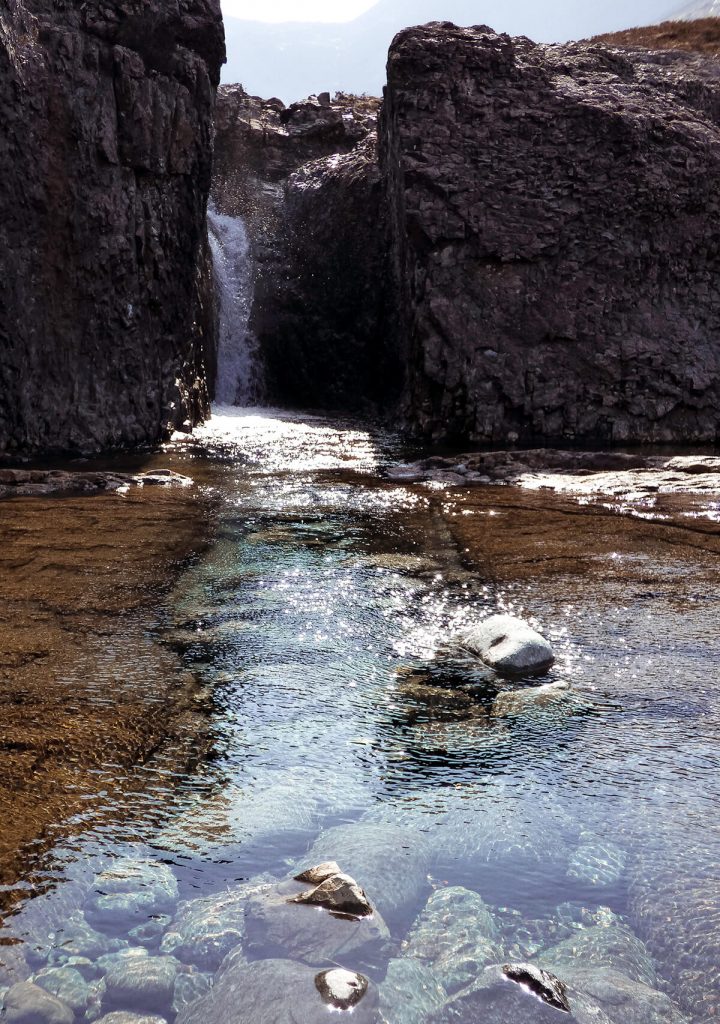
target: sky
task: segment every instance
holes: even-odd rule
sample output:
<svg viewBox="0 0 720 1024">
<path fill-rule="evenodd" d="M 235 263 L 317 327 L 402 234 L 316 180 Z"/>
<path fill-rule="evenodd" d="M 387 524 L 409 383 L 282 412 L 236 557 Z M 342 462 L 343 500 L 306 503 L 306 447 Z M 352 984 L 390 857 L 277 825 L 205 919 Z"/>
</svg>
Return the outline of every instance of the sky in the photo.
<svg viewBox="0 0 720 1024">
<path fill-rule="evenodd" d="M 269 22 L 296 21 L 322 21 L 331 22 L 350 21 L 374 6 L 376 0 L 221 0 L 223 11 L 226 16 Z"/>
</svg>

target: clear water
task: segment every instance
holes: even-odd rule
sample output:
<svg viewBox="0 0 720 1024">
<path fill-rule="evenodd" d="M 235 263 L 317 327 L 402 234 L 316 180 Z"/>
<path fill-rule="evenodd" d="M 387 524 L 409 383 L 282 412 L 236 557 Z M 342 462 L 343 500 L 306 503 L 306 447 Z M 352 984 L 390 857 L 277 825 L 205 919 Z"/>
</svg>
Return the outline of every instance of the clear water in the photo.
<svg viewBox="0 0 720 1024">
<path fill-rule="evenodd" d="M 347 868 L 369 889 L 382 844 L 396 843 L 419 861 L 418 881 L 389 912 L 390 946 L 355 963 L 378 983 L 432 891 L 459 885 L 481 894 L 495 917 L 507 959 L 529 959 L 604 920 L 620 920 L 649 943 L 654 987 L 671 995 L 690 1021 L 716 1020 L 719 1004 L 720 860 L 717 652 L 719 538 L 716 525 L 680 501 L 643 519 L 509 488 L 452 490 L 384 481 L 381 467 L 399 456 L 394 437 L 363 426 L 262 410 L 223 408 L 194 440 L 177 446 L 163 460 L 195 476 L 218 500 L 214 541 L 204 558 L 186 571 L 161 613 L 163 637 L 203 684 L 213 752 L 186 773 L 170 773 L 162 755 L 120 781 L 112 764 L 113 798 L 104 802 L 102 772 L 86 818 L 55 846 L 42 871 L 58 884 L 6 922 L 5 941 L 18 940 L 36 972 L 61 951 L 71 921 L 97 888 L 96 873 L 124 857 L 169 865 L 184 900 L 225 891 L 257 876 L 282 878 L 317 855 L 360 846 Z M 403 683 L 408 669 L 425 666 L 444 640 L 463 626 L 499 608 L 525 615 L 542 627 L 557 649 L 558 662 L 545 681 L 570 680 L 570 700 L 493 718 L 491 697 L 460 705 L 429 703 Z M 96 1001 L 76 1019 L 95 1020 L 101 1012 Z M 138 946 L 141 940 L 117 927 L 114 937 Z M 161 919 L 151 953 L 170 922 Z"/>
</svg>

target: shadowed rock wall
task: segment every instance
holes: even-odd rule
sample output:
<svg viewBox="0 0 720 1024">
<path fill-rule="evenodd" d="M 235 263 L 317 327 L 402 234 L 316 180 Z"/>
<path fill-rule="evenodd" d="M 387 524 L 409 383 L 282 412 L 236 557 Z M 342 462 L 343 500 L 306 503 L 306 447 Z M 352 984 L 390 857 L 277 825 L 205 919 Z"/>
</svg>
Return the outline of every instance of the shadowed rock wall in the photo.
<svg viewBox="0 0 720 1024">
<path fill-rule="evenodd" d="M 323 94 L 286 107 L 278 100 L 248 96 L 238 85 L 219 89 L 217 155 L 213 183 L 213 201 L 221 213 L 245 218 L 256 277 L 250 328 L 257 339 L 265 368 L 267 397 L 303 407 L 349 408 L 383 400 L 398 391 L 399 371 L 387 346 L 387 241 L 384 231 L 384 196 L 377 158 L 376 116 L 379 101 L 371 98 Z"/>
<path fill-rule="evenodd" d="M 215 339 L 204 215 L 211 174 L 214 97 L 225 50 L 219 0 L 89 0 L 82 4 L 60 0 L 6 0 L 0 11 L 0 425 L 0 451 L 94 450 L 158 440 L 174 426 L 199 421 L 208 407 L 207 363 L 212 368 Z"/>
<path fill-rule="evenodd" d="M 600 44 L 545 46 L 493 34 L 490 29 L 434 24 L 401 32 L 391 47 L 380 146 L 387 192 L 396 296 L 408 379 L 404 413 L 411 426 L 427 436 L 489 442 L 582 440 L 602 443 L 632 441 L 714 441 L 718 435 L 720 383 L 720 62 L 684 53 L 619 50 Z"/>
</svg>

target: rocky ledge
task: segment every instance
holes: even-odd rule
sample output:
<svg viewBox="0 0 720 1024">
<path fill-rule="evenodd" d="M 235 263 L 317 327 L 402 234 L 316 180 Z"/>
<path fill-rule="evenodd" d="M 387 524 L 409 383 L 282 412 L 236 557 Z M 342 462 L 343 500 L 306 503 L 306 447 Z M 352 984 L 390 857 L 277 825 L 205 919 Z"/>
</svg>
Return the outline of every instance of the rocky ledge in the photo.
<svg viewBox="0 0 720 1024">
<path fill-rule="evenodd" d="M 172 471 L 160 469 L 145 473 L 134 474 L 115 472 L 75 472 L 60 470 L 34 470 L 0 469 L 0 500 L 15 497 L 32 497 L 89 494 L 108 492 L 125 492 L 132 486 L 188 486 L 193 483 L 190 478 Z"/>
<path fill-rule="evenodd" d="M 620 497 L 637 497 L 661 493 L 707 494 L 720 492 L 720 457 L 699 455 L 667 457 L 619 453 L 577 452 L 547 449 L 535 449 L 523 451 L 480 452 L 454 456 L 433 456 L 414 463 L 392 466 L 387 471 L 388 478 L 410 482 L 429 482 L 447 486 L 512 485 L 530 489 L 545 489 L 563 493 Z"/>
<path fill-rule="evenodd" d="M 214 99 L 225 48 L 219 0 L 122 0 L 69 3 L 58 0 L 8 0 L 0 13 L 0 273 L 0 451 L 90 451 L 157 441 L 173 427 L 196 422 L 206 413 L 215 341 L 212 287 L 204 217 L 211 176 Z"/>
</svg>

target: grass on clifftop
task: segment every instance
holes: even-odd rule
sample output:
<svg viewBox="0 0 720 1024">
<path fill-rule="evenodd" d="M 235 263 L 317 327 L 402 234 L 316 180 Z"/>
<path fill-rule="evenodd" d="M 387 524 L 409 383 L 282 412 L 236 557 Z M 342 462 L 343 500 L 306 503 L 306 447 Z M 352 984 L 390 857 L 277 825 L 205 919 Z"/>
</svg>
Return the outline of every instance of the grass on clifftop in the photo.
<svg viewBox="0 0 720 1024">
<path fill-rule="evenodd" d="M 707 18 L 690 21 L 667 21 L 654 26 L 642 27 L 593 37 L 592 42 L 602 42 L 624 47 L 655 49 L 677 49 L 696 52 L 711 56 L 720 56 L 720 18 Z"/>
</svg>

